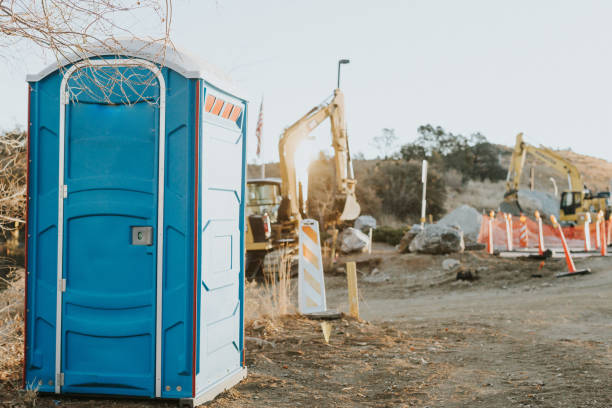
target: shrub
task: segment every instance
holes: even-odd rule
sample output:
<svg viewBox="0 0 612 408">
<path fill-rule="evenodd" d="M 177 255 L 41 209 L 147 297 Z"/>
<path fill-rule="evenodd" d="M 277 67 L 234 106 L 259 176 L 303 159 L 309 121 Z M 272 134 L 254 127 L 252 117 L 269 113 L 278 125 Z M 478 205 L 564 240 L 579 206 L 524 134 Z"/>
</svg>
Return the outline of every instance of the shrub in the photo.
<svg viewBox="0 0 612 408">
<path fill-rule="evenodd" d="M 385 226 L 380 226 L 372 231 L 372 240 L 375 242 L 383 242 L 394 246 L 399 244 L 400 240 L 404 235 L 410 228 L 408 227 L 400 228 L 396 228 Z"/>
</svg>

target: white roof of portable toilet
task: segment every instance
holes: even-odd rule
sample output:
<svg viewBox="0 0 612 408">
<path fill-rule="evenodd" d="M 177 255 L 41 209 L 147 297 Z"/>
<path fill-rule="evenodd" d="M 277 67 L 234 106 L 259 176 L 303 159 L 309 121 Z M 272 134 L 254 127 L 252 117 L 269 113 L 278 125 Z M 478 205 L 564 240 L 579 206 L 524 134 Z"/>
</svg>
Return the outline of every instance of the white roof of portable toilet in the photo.
<svg viewBox="0 0 612 408">
<path fill-rule="evenodd" d="M 36 74 L 30 74 L 26 75 L 26 81 L 31 82 L 39 81 L 60 68 L 87 58 L 115 55 L 121 55 L 129 57 L 140 58 L 157 63 L 173 70 L 188 78 L 201 78 L 227 92 L 244 98 L 246 94 L 240 90 L 227 74 L 213 65 L 200 60 L 195 57 L 172 46 L 167 46 L 161 43 L 132 39 L 112 40 L 111 45 L 102 45 L 85 48 L 82 53 L 63 57 L 59 60 L 49 65 Z"/>
</svg>

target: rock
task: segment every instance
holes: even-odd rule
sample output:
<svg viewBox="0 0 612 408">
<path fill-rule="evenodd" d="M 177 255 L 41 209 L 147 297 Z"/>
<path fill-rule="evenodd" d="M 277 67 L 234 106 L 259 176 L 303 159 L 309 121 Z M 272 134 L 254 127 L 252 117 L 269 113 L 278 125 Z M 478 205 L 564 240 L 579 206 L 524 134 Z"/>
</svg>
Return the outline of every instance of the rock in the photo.
<svg viewBox="0 0 612 408">
<path fill-rule="evenodd" d="M 539 211 L 544 219 L 553 215 L 558 218 L 559 216 L 559 199 L 548 193 L 540 191 L 533 191 L 522 189 L 518 193 L 518 201 L 524 213 L 529 214 L 533 214 L 537 210 Z"/>
<path fill-rule="evenodd" d="M 457 252 L 463 252 L 465 247 L 462 231 L 455 227 L 437 224 L 427 224 L 424 229 L 415 236 L 409 246 L 410 252 L 415 252 L 429 254 L 445 254 Z"/>
<path fill-rule="evenodd" d="M 377 225 L 376 219 L 373 217 L 369 215 L 361 215 L 355 220 L 354 227 L 357 229 L 367 233 L 370 229 L 376 229 Z"/>
<path fill-rule="evenodd" d="M 449 259 L 445 259 L 442 263 L 443 270 L 452 271 L 459 267 L 461 263 L 458 260 L 450 258 Z"/>
<path fill-rule="evenodd" d="M 400 241 L 398 248 L 399 253 L 405 253 L 410 251 L 409 246 L 412 241 L 423 229 L 420 224 L 414 224 L 404 235 Z"/>
<path fill-rule="evenodd" d="M 378 268 L 375 268 L 370 275 L 367 275 L 361 279 L 364 281 L 370 283 L 380 283 L 385 282 L 390 280 L 390 276 L 389 275 L 385 273 L 381 273 Z"/>
<path fill-rule="evenodd" d="M 466 243 L 476 243 L 477 241 L 481 226 L 482 220 L 482 215 L 475 209 L 467 205 L 461 205 L 439 220 L 437 224 L 450 226 L 455 225 L 459 226 L 464 235 L 464 239 Z"/>
<path fill-rule="evenodd" d="M 369 238 L 366 234 L 355 228 L 349 227 L 342 231 L 340 238 L 340 250 L 344 253 L 361 252 L 366 249 L 369 242 Z"/>
<path fill-rule="evenodd" d="M 456 279 L 457 280 L 471 281 L 478 280 L 479 278 L 478 272 L 475 270 L 464 270 L 462 269 L 457 272 Z"/>
</svg>

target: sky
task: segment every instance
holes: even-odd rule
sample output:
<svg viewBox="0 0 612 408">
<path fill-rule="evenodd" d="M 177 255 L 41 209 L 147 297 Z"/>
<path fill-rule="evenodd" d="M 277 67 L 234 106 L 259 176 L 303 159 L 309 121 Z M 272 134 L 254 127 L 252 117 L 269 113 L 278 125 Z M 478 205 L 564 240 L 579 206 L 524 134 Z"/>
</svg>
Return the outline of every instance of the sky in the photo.
<svg viewBox="0 0 612 408">
<path fill-rule="evenodd" d="M 172 39 L 175 45 L 228 72 L 250 98 L 249 129 L 249 159 L 255 161 L 255 130 L 260 101 L 264 97 L 264 161 L 278 160 L 277 143 L 282 130 L 334 92 L 338 58 L 349 58 L 351 63 L 342 67 L 341 88 L 345 94 L 350 150 L 371 157 L 378 155 L 371 141 L 384 128 L 394 128 L 400 144 L 414 141 L 419 125 L 430 124 L 464 135 L 479 131 L 495 143 L 513 145 L 516 134 L 523 131 L 526 142 L 561 148 L 612 160 L 612 2 L 591 0 L 579 1 L 542 0 L 538 1 L 448 0 L 409 1 L 313 0 L 175 0 Z M 36 50 L 25 52 L 21 48 L 11 57 L 0 59 L 0 129 L 25 125 L 27 101 L 25 74 L 37 71 L 46 65 Z M 329 126 L 325 124 L 313 133 L 320 147 L 330 146 Z"/>
</svg>

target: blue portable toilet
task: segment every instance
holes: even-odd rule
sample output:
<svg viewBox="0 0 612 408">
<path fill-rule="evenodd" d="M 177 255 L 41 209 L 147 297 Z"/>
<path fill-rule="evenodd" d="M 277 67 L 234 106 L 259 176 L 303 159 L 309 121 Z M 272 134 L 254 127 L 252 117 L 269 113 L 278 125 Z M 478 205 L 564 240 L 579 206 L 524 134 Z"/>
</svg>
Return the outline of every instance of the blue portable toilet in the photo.
<svg viewBox="0 0 612 408">
<path fill-rule="evenodd" d="M 243 325 L 244 303 L 244 216 L 247 101 L 223 75 L 175 49 L 138 41 L 123 41 L 115 52 L 101 50 L 86 58 L 53 65 L 29 77 L 28 204 L 27 211 L 25 385 L 43 392 L 66 394 L 101 394 L 176 399 L 188 407 L 211 399 L 245 377 Z"/>
</svg>

